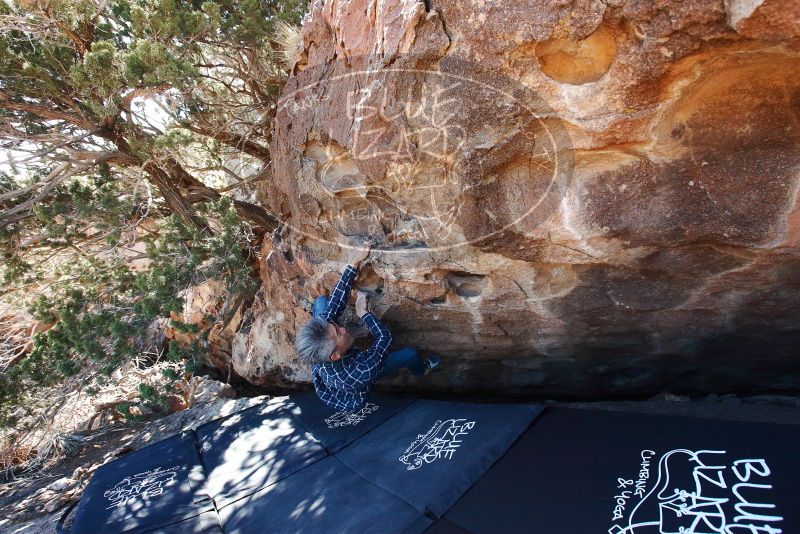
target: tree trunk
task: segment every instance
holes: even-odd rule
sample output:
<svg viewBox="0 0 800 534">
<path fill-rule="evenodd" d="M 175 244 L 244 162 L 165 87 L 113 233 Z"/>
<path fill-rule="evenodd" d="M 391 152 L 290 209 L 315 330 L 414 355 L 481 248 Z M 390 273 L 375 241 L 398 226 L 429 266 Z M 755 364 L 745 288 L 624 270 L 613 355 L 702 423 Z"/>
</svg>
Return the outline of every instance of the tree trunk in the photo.
<svg viewBox="0 0 800 534">
<path fill-rule="evenodd" d="M 231 199 L 238 214 L 244 219 L 255 223 L 264 227 L 269 233 L 278 228 L 281 224 L 280 220 L 275 217 L 263 208 L 254 204 L 239 200 Z M 186 201 L 191 204 L 199 202 L 217 200 L 221 195 L 219 192 L 211 188 L 204 186 L 196 186 L 191 188 L 186 197 Z"/>
<path fill-rule="evenodd" d="M 178 215 L 185 223 L 197 226 L 203 229 L 208 229 L 207 225 L 196 217 L 186 201 L 167 173 L 162 169 L 153 163 L 146 163 L 143 168 L 149 175 L 152 181 L 157 187 L 171 212 Z"/>
</svg>

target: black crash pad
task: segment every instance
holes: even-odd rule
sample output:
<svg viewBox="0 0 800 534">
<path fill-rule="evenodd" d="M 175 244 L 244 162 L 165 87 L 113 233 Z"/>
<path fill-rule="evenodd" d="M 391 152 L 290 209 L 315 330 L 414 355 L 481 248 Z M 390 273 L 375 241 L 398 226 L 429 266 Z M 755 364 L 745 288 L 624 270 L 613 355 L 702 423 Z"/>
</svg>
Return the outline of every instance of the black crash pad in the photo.
<svg viewBox="0 0 800 534">
<path fill-rule="evenodd" d="M 660 416 L 555 408 L 548 408 L 502 459 L 447 512 L 444 519 L 473 534 L 521 533 L 698 534 L 771 534 L 800 532 L 800 489 L 795 482 L 800 476 L 800 458 L 797 453 L 800 431 L 797 426 L 716 421 L 686 417 Z"/>
<path fill-rule="evenodd" d="M 424 534 L 471 534 L 470 532 L 442 518 L 437 520 L 433 525 L 424 531 Z"/>
<path fill-rule="evenodd" d="M 782 534 L 800 532 L 800 491 L 793 482 L 800 476 L 800 427 L 557 408 L 522 405 L 497 405 L 371 397 L 374 406 L 356 414 L 335 414 L 308 395 L 272 401 L 137 451 L 98 469 L 78 506 L 73 533 L 213 532 L 238 533 L 326 532 L 393 532 L 399 534 L 572 533 L 645 534 Z"/>
</svg>

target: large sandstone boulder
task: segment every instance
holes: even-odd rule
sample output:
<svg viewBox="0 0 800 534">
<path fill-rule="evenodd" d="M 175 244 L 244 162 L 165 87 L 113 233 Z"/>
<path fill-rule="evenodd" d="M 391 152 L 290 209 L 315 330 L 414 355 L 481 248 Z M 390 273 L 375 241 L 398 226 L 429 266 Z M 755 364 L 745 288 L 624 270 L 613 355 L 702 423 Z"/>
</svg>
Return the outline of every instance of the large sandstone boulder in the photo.
<svg viewBox="0 0 800 534">
<path fill-rule="evenodd" d="M 303 24 L 303 50 L 293 68 L 277 112 L 273 146 L 274 179 L 259 190 L 261 202 L 288 223 L 280 242 L 264 255 L 259 303 L 234 341 L 234 369 L 253 382 L 308 380 L 307 371 L 295 363 L 290 344 L 314 296 L 335 281 L 350 247 L 368 241 L 375 245 L 362 286 L 374 294 L 373 306 L 392 329 L 397 346 L 410 345 L 443 353 L 447 366 L 427 379 L 425 388 L 570 396 L 647 394 L 666 389 L 683 392 L 796 390 L 800 385 L 800 209 L 797 204 L 800 157 L 800 6 L 798 0 L 573 1 L 329 0 L 314 2 Z M 394 385 L 417 383 L 401 375 Z"/>
</svg>

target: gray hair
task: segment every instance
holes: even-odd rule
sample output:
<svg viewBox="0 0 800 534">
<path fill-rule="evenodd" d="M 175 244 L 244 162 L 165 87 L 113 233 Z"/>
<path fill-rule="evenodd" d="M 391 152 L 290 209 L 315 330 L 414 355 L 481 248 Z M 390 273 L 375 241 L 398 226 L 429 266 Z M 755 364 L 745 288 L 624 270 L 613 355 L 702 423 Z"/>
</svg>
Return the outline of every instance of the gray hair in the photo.
<svg viewBox="0 0 800 534">
<path fill-rule="evenodd" d="M 328 361 L 335 348 L 335 344 L 334 340 L 330 338 L 328 330 L 328 321 L 321 317 L 315 317 L 301 326 L 298 331 L 295 340 L 295 348 L 301 360 L 306 363 L 310 364 Z"/>
</svg>

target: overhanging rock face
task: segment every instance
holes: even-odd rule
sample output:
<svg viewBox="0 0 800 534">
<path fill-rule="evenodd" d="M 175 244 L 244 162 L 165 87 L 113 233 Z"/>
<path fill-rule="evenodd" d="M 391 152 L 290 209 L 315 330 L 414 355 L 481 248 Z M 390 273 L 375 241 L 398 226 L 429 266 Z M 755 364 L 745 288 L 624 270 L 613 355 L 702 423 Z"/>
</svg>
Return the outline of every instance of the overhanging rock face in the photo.
<svg viewBox="0 0 800 534">
<path fill-rule="evenodd" d="M 694 0 L 677 3 L 516 1 L 478 2 L 387 0 L 373 2 L 332 0 L 313 4 L 303 26 L 303 48 L 280 101 L 272 144 L 274 176 L 259 191 L 262 203 L 289 223 L 280 245 L 264 254 L 262 289 L 251 317 L 233 342 L 233 369 L 252 382 L 309 380 L 307 371 L 293 361 L 292 340 L 311 299 L 335 281 L 351 244 L 370 238 L 375 244 L 364 288 L 374 293 L 373 305 L 393 331 L 396 343 L 442 352 L 448 364 L 425 387 L 536 393 L 551 396 L 592 396 L 659 392 L 792 391 L 800 387 L 800 312 L 800 209 L 797 202 L 800 159 L 800 9 L 797 2 L 730 2 Z M 394 385 L 413 383 L 399 376 Z"/>
</svg>

